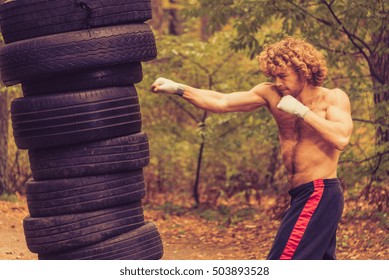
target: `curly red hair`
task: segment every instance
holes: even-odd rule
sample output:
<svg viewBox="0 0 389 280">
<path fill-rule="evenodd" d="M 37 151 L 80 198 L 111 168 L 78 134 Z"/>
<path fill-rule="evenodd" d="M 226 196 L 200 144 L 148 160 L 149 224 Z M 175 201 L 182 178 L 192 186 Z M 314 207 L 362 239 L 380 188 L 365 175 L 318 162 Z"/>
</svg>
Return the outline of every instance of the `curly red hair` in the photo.
<svg viewBox="0 0 389 280">
<path fill-rule="evenodd" d="M 274 73 L 279 70 L 283 70 L 289 66 L 293 67 L 295 71 L 303 77 L 306 78 L 309 83 L 315 86 L 321 86 L 323 83 L 327 75 L 327 68 L 324 56 L 312 45 L 302 40 L 289 37 L 279 42 L 266 46 L 265 48 L 257 57 L 261 70 L 267 76 L 274 76 Z"/>
</svg>

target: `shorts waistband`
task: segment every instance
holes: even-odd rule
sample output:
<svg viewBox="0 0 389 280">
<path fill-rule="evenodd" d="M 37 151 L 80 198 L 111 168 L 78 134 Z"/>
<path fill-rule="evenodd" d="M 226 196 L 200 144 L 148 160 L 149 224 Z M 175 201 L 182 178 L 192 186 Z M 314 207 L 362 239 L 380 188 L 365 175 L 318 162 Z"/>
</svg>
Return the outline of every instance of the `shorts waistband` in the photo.
<svg viewBox="0 0 389 280">
<path fill-rule="evenodd" d="M 315 181 L 317 181 L 322 180 L 324 184 L 324 187 L 329 187 L 340 186 L 340 180 L 337 178 L 331 178 L 329 179 L 319 179 L 306 183 L 303 184 L 290 190 L 288 192 L 290 196 L 294 196 L 296 195 L 305 189 L 310 187 L 314 187 Z"/>
</svg>

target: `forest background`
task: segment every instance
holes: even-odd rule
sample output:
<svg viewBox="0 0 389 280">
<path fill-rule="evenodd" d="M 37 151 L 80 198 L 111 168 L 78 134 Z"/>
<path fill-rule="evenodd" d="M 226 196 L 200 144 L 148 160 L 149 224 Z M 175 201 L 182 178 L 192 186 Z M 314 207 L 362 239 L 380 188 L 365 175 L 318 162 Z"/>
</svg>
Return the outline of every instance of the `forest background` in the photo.
<svg viewBox="0 0 389 280">
<path fill-rule="evenodd" d="M 141 108 L 143 130 L 149 135 L 151 162 L 144 170 L 147 192 L 144 204 L 150 216 L 160 221 L 161 231 L 173 239 L 188 234 L 208 244 L 218 242 L 246 246 L 242 240 L 258 241 L 259 229 L 266 230 L 264 251 L 268 250 L 281 216 L 289 204 L 287 179 L 280 152 L 276 124 L 265 109 L 247 113 L 214 114 L 197 109 L 176 96 L 158 96 L 150 92 L 150 86 L 159 75 L 199 88 L 213 89 L 226 93 L 239 90 L 248 90 L 257 84 L 269 80 L 260 72 L 255 56 L 267 45 L 289 36 L 302 38 L 316 46 L 327 58 L 329 74 L 324 86 L 330 88 L 340 87 L 351 99 L 354 129 L 350 144 L 341 155 L 338 172 L 345 193 L 346 205 L 338 238 L 342 258 L 359 258 L 388 259 L 389 149 L 388 113 L 389 79 L 389 2 L 382 0 L 284 0 L 280 1 L 255 0 L 153 0 L 153 19 L 149 21 L 156 37 L 158 58 L 143 64 L 144 80 L 137 85 Z M 16 148 L 13 139 L 10 117 L 10 104 L 13 99 L 22 96 L 21 86 L 6 87 L 2 85 L 0 99 L 0 192 L 1 200 L 16 200 L 24 195 L 24 183 L 31 178 L 27 152 Z M 239 258 L 265 258 L 265 253 L 259 254 L 249 246 L 251 254 Z"/>
</svg>

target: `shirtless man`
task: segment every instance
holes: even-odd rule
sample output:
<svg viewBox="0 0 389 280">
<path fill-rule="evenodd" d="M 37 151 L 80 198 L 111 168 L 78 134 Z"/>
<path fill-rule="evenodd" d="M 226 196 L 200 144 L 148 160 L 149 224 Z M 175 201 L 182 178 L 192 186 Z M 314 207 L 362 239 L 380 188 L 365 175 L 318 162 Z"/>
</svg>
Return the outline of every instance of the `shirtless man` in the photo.
<svg viewBox="0 0 389 280">
<path fill-rule="evenodd" d="M 343 209 L 343 195 L 337 175 L 337 167 L 340 154 L 349 142 L 353 126 L 350 110 L 350 102 L 348 96 L 339 89 L 328 89 L 321 86 L 327 74 L 326 62 L 322 55 L 312 45 L 301 40 L 288 38 L 265 48 L 257 58 L 262 71 L 273 79 L 273 83 L 262 83 L 247 91 L 224 94 L 215 91 L 198 89 L 163 78 L 158 78 L 151 87 L 153 93 L 177 94 L 195 106 L 208 111 L 218 113 L 251 111 L 264 106 L 270 111 L 278 126 L 278 134 L 284 163 L 289 176 L 291 203 L 284 216 L 267 259 L 335 259 L 336 231 Z"/>
</svg>

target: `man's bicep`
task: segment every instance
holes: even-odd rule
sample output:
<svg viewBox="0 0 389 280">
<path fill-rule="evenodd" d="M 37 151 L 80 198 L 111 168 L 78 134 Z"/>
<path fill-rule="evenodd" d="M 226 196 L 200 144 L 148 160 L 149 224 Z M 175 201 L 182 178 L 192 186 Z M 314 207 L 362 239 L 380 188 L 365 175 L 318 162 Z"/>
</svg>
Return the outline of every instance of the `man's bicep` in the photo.
<svg viewBox="0 0 389 280">
<path fill-rule="evenodd" d="M 248 91 L 230 93 L 225 95 L 225 101 L 227 104 L 228 111 L 235 112 L 243 112 L 252 111 L 261 107 L 267 105 L 267 102 L 260 91 L 259 93 L 256 87 Z"/>
<path fill-rule="evenodd" d="M 327 120 L 337 122 L 342 124 L 343 128 L 349 132 L 351 135 L 352 127 L 353 129 L 353 124 L 351 114 L 351 107 L 349 97 L 342 91 L 337 94 L 336 98 L 333 103 L 329 107 L 327 111 Z"/>
</svg>

